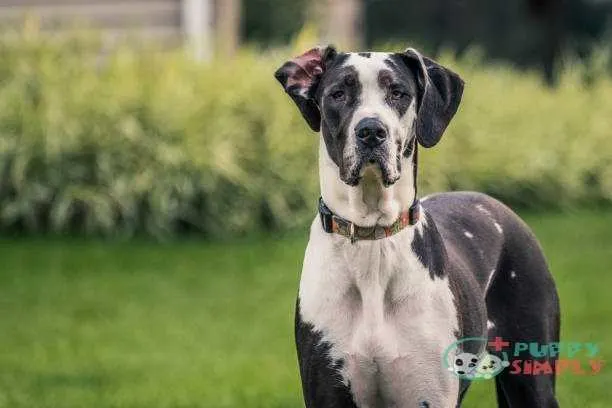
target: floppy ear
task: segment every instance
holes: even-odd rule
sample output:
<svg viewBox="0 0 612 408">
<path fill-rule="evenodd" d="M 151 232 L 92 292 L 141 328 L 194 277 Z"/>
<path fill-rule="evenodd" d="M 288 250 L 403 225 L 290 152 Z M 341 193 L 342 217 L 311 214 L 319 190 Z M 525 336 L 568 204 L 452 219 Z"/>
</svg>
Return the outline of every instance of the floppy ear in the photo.
<svg viewBox="0 0 612 408">
<path fill-rule="evenodd" d="M 417 141 L 423 146 L 429 148 L 438 143 L 441 137 L 457 110 L 463 93 L 464 81 L 455 73 L 432 60 L 423 56 L 414 49 L 409 48 L 401 55 L 405 62 L 415 75 L 418 81 L 419 97 L 417 113 L 416 132 Z"/>
<path fill-rule="evenodd" d="M 315 94 L 321 78 L 325 70 L 325 62 L 331 60 L 336 54 L 336 50 L 331 46 L 324 48 L 314 48 L 282 65 L 275 73 L 276 78 L 296 104 L 309 126 L 315 131 L 320 131 L 321 117 L 319 108 L 315 100 Z"/>
</svg>

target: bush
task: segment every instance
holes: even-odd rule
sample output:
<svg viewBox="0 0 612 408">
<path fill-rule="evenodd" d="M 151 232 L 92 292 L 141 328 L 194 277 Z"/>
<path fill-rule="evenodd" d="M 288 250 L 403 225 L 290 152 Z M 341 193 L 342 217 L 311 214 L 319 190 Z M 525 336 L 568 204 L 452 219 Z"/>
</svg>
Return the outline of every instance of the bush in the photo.
<svg viewBox="0 0 612 408">
<path fill-rule="evenodd" d="M 421 179 L 426 190 L 469 189 L 484 191 L 514 206 L 533 208 L 567 208 L 578 205 L 609 204 L 612 200 L 612 103 L 609 97 L 612 86 L 612 80 L 606 75 L 599 76 L 587 85 L 585 68 L 568 63 L 557 88 L 552 89 L 543 85 L 538 74 L 521 72 L 505 67 L 469 63 L 470 57 L 462 61 L 453 61 L 447 58 L 444 62 L 456 68 L 466 80 L 466 89 L 460 110 L 439 148 L 424 154 L 424 175 Z"/>
<path fill-rule="evenodd" d="M 244 50 L 234 59 L 199 65 L 178 52 L 137 51 L 123 46 L 102 55 L 99 42 L 83 37 L 45 38 L 36 31 L 0 36 L 0 231 L 13 231 L 124 235 L 145 234 L 162 238 L 189 231 L 214 237 L 268 229 L 283 229 L 306 222 L 313 216 L 318 192 L 317 167 L 317 136 L 311 133 L 271 75 L 288 53 L 265 54 Z M 612 140 L 609 136 L 612 122 L 611 80 L 603 77 L 595 79 L 588 88 L 583 85 L 579 68 L 568 69 L 556 91 L 543 88 L 537 75 L 520 73 L 506 67 L 484 67 L 472 58 L 456 61 L 444 60 L 466 78 L 467 84 L 463 107 L 438 148 L 423 153 L 420 180 L 424 190 L 473 189 L 488 192 L 517 205 L 562 207 L 590 202 L 612 202 Z"/>
</svg>

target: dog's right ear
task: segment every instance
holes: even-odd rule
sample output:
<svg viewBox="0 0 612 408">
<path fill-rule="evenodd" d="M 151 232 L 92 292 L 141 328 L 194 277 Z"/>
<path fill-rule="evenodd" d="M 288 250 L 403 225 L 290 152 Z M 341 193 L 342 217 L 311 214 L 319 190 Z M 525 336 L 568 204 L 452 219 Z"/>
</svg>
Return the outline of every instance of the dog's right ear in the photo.
<svg viewBox="0 0 612 408">
<path fill-rule="evenodd" d="M 417 78 L 419 91 L 419 104 L 417 112 L 416 133 L 417 141 L 423 146 L 428 148 L 437 144 L 446 128 L 457 111 L 460 103 L 464 87 L 464 82 L 456 73 L 432 60 L 423 56 L 414 49 L 408 48 L 401 56 L 406 64 L 415 74 Z"/>
<path fill-rule="evenodd" d="M 319 131 L 321 124 L 321 113 L 315 99 L 315 94 L 321 78 L 325 70 L 326 62 L 331 60 L 337 53 L 334 47 L 330 46 L 324 48 L 314 48 L 299 56 L 283 64 L 275 73 L 275 77 L 282 85 L 286 91 L 296 104 L 309 126 L 315 131 Z"/>
</svg>

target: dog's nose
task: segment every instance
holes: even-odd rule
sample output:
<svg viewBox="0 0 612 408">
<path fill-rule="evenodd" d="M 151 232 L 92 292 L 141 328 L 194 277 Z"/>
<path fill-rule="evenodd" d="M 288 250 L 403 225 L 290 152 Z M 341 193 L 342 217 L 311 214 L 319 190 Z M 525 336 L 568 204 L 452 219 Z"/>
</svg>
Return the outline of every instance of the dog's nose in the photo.
<svg viewBox="0 0 612 408">
<path fill-rule="evenodd" d="M 379 146 L 387 137 L 387 130 L 381 121 L 376 118 L 364 118 L 358 122 L 355 128 L 355 133 L 359 142 L 366 146 L 371 148 Z"/>
</svg>

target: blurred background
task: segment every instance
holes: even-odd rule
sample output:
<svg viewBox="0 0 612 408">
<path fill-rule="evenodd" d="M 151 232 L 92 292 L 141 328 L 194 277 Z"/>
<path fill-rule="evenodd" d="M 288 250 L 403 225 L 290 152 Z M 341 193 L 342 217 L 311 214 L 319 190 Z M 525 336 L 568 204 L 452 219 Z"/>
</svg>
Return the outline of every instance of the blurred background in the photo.
<svg viewBox="0 0 612 408">
<path fill-rule="evenodd" d="M 421 153 L 420 192 L 475 189 L 498 197 L 522 215 L 540 238 L 561 292 L 563 340 L 599 343 L 601 358 L 610 357 L 612 302 L 607 292 L 612 281 L 612 1 L 606 0 L 188 0 L 0 0 L 0 407 L 301 407 L 301 393 L 293 342 L 293 310 L 309 223 L 315 214 L 318 194 L 317 136 L 310 131 L 272 74 L 287 59 L 319 44 L 333 43 L 345 50 L 396 50 L 415 47 L 458 72 L 467 82 L 462 106 L 438 147 Z M 612 369 L 605 367 L 597 376 L 566 374 L 559 379 L 558 392 L 562 407 L 608 408 Z M 475 383 L 464 406 L 495 407 L 492 382 Z"/>
</svg>

